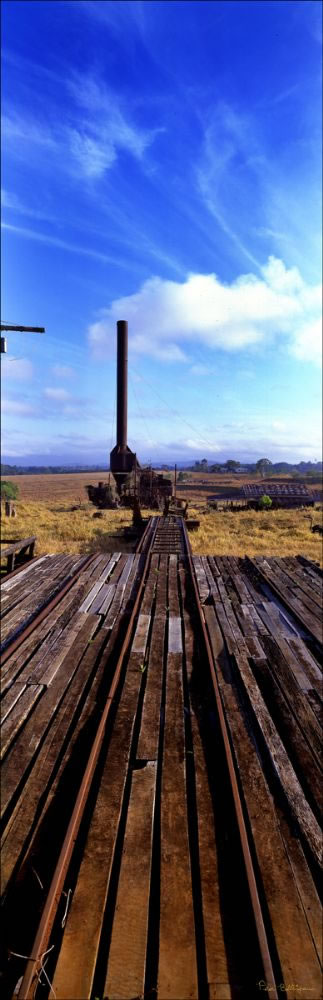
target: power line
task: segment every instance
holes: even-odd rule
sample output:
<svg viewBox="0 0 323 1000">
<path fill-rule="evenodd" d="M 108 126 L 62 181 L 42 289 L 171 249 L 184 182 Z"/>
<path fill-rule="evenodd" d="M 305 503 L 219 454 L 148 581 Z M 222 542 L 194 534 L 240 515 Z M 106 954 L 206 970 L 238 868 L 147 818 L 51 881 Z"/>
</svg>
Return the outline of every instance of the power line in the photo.
<svg viewBox="0 0 323 1000">
<path fill-rule="evenodd" d="M 215 449 L 214 443 L 212 443 L 201 434 L 200 430 L 199 430 L 188 422 L 179 412 L 169 405 L 169 404 L 151 384 L 143 375 L 139 373 L 131 366 L 135 374 L 140 374 L 140 378 L 149 386 L 156 395 L 164 404 L 168 408 L 169 412 L 176 416 L 182 423 L 187 425 L 194 433 L 194 434 L 198 434 L 199 438 L 213 450 Z"/>
</svg>

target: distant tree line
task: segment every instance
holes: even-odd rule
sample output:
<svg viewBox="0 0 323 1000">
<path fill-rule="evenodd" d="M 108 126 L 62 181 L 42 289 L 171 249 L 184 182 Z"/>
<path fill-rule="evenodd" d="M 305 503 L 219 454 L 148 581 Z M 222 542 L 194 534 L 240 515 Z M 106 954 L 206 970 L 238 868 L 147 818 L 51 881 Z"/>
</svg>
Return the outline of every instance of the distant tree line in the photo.
<svg viewBox="0 0 323 1000">
<path fill-rule="evenodd" d="M 223 463 L 209 463 L 206 458 L 195 462 L 191 465 L 186 467 L 187 472 L 194 471 L 202 474 L 207 473 L 226 473 L 225 472 L 237 474 L 244 472 L 250 475 L 257 474 L 263 478 L 279 474 L 289 474 L 296 478 L 306 476 L 310 477 L 322 474 L 323 462 L 317 462 L 303 461 L 294 465 L 285 461 L 273 463 L 266 457 L 260 459 L 255 463 L 240 463 L 239 461 L 231 459 Z"/>
<path fill-rule="evenodd" d="M 8 475 L 12 476 L 17 475 L 53 474 L 70 473 L 93 472 L 99 472 L 104 471 L 102 465 L 94 465 L 72 466 L 66 465 L 44 466 L 22 466 L 5 464 L 1 464 L 1 475 Z"/>
</svg>

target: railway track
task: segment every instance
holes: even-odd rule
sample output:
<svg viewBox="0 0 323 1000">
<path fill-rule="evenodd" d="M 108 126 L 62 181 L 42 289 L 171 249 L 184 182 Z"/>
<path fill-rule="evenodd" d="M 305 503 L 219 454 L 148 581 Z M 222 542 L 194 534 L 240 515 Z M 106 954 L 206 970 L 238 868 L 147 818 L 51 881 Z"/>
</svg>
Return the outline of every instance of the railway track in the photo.
<svg viewBox="0 0 323 1000">
<path fill-rule="evenodd" d="M 271 997 L 278 997 L 283 983 L 287 997 L 319 997 L 319 978 L 316 889 L 318 860 L 316 817 L 293 814 L 291 803 L 276 793 L 277 778 L 262 751 L 251 739 L 249 710 L 239 711 L 234 678 L 235 668 L 247 686 L 249 662 L 237 648 L 232 617 L 224 629 L 227 653 L 209 601 L 220 585 L 210 571 L 193 560 L 184 522 L 179 518 L 154 518 L 149 521 L 137 555 L 137 585 L 117 628 L 113 602 L 122 601 L 127 582 L 125 561 L 115 585 L 100 581 L 102 590 L 83 601 L 84 626 L 91 626 L 96 655 L 87 647 L 96 695 L 83 704 L 83 720 L 66 770 L 62 751 L 55 766 L 60 779 L 47 783 L 41 806 L 11 870 L 3 899 L 8 928 L 3 967 L 3 996 L 29 1000 L 42 997 L 130 1000 L 135 997 L 155 997 L 159 1000 L 228 1000 L 232 997 L 255 998 L 265 988 Z M 14 796 L 3 838 L 12 852 L 10 834 L 16 822 L 17 803 Z M 99 596 L 111 605 L 97 628 L 94 619 Z M 302 871 L 303 889 L 292 884 L 292 849 L 295 871 Z M 264 664 L 254 639 L 249 638 L 250 648 L 259 664 Z M 288 825 L 297 830 L 297 861 Z M 41 763 L 40 777 L 52 750 L 50 743 Z M 268 836 L 267 855 L 263 822 Z M 223 604 L 229 616 L 227 597 Z"/>
</svg>

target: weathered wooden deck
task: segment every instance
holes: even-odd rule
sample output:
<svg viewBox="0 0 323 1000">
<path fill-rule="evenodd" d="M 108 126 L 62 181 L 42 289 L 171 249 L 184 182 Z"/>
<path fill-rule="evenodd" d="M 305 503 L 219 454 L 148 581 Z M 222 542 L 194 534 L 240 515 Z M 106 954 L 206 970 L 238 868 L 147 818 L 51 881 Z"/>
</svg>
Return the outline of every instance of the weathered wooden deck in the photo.
<svg viewBox="0 0 323 1000">
<path fill-rule="evenodd" d="M 206 659 L 185 549 L 174 528 L 172 542 L 177 552 L 169 553 L 161 529 L 154 543 L 134 625 L 110 711 L 90 793 L 69 864 L 51 934 L 45 973 L 39 968 L 32 987 L 37 997 L 125 999 L 147 996 L 165 1000 L 253 998 L 270 986 L 269 996 L 280 996 L 280 985 L 289 999 L 320 1000 L 321 917 L 318 890 L 320 859 L 321 780 L 320 757 L 322 573 L 305 559 L 195 557 L 193 566 L 222 703 L 273 972 L 273 982 L 267 982 L 257 934 L 208 663 Z M 86 558 L 59 555 L 39 558 L 2 584 L 2 885 L 5 926 L 2 968 L 2 996 L 11 997 L 29 957 L 89 753 L 124 641 L 145 565 L 145 554 L 112 554 Z"/>
</svg>

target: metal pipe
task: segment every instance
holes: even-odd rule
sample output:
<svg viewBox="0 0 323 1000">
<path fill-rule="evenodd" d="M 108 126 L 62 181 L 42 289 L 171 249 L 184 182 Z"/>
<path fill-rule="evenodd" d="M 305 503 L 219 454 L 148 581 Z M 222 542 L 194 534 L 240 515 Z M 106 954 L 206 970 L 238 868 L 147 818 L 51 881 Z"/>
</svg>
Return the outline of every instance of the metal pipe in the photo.
<svg viewBox="0 0 323 1000">
<path fill-rule="evenodd" d="M 126 450 L 127 442 L 127 386 L 128 352 L 128 323 L 123 320 L 117 321 L 117 446 Z"/>
</svg>

